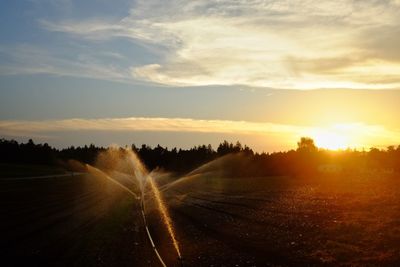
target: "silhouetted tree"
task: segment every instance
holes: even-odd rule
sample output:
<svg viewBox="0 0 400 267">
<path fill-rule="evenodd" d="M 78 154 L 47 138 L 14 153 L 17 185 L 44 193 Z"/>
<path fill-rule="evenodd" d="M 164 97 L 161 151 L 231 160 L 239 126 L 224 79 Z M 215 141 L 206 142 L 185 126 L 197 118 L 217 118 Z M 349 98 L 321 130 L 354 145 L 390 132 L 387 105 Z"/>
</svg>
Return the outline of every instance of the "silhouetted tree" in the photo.
<svg viewBox="0 0 400 267">
<path fill-rule="evenodd" d="M 318 150 L 318 149 L 315 144 L 313 139 L 308 137 L 301 137 L 300 141 L 296 144 L 298 145 L 297 151 L 314 152 Z"/>
<path fill-rule="evenodd" d="M 232 154 L 234 159 L 228 162 L 233 166 L 224 166 L 230 169 L 233 174 L 239 176 L 299 175 L 313 175 L 321 164 L 333 164 L 340 165 L 346 174 L 352 174 L 367 171 L 389 171 L 400 172 L 400 146 L 390 146 L 386 149 L 372 148 L 368 151 L 347 150 L 334 152 L 327 150 L 319 150 L 312 139 L 308 137 L 303 137 L 299 140 L 297 149 L 284 152 L 266 153 L 255 153 L 249 147 L 238 142 L 234 144 L 225 140 L 214 150 L 211 145 L 202 145 L 187 149 L 168 148 L 158 145 L 153 148 L 144 144 L 139 147 L 132 145 L 131 149 L 137 153 L 149 170 L 158 168 L 179 173 L 184 173 L 192 170 L 205 163 L 225 155 Z M 14 140 L 0 139 L 0 163 L 41 164 L 56 164 L 60 160 L 74 159 L 84 163 L 93 164 L 100 152 L 105 151 L 104 147 L 96 147 L 93 143 L 88 146 L 78 147 L 71 146 L 60 150 L 53 148 L 47 144 L 36 144 L 31 139 L 26 143 L 19 143 Z"/>
</svg>

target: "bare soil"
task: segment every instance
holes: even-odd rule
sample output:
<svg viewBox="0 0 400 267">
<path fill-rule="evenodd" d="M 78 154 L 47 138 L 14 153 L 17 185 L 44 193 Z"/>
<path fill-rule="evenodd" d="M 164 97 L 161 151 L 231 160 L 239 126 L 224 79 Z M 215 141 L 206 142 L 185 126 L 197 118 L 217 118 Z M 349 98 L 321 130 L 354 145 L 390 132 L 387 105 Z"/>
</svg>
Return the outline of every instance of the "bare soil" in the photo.
<svg viewBox="0 0 400 267">
<path fill-rule="evenodd" d="M 278 177 L 243 178 L 224 178 L 209 174 L 197 174 L 160 187 L 169 210 L 183 257 L 184 266 L 400 266 L 400 179 L 395 177 L 320 177 L 310 178 Z M 111 183 L 88 175 L 50 178 L 36 180 L 0 180 L 0 227 L 1 235 L 0 246 L 1 266 L 160 266 L 147 237 L 140 211 L 139 202 Z M 168 266 L 180 266 L 179 260 L 150 193 L 146 191 L 146 218 L 155 243 Z"/>
</svg>

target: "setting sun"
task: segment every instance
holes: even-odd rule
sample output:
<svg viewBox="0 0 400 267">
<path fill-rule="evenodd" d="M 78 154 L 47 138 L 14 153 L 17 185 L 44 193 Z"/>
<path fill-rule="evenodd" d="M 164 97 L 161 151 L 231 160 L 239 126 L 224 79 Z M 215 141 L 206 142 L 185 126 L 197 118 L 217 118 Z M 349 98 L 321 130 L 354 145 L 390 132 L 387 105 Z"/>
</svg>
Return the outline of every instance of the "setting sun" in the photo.
<svg viewBox="0 0 400 267">
<path fill-rule="evenodd" d="M 309 136 L 315 141 L 315 145 L 319 148 L 333 150 L 356 149 L 361 150 L 366 149 L 370 149 L 371 147 L 384 148 L 389 145 L 396 142 L 399 138 L 399 134 L 380 125 L 370 125 L 363 123 L 340 123 L 321 126 L 317 126 L 305 129 L 299 133 L 303 136 Z"/>
<path fill-rule="evenodd" d="M 349 142 L 349 138 L 343 135 L 337 134 L 336 133 L 324 132 L 320 131 L 322 132 L 317 133 L 312 137 L 315 141 L 316 146 L 320 148 L 334 150 L 345 149 L 349 147 L 350 146 Z"/>
<path fill-rule="evenodd" d="M 350 148 L 354 148 L 358 149 L 367 148 L 374 146 L 374 140 L 380 139 L 380 143 L 386 143 L 384 139 L 389 137 L 389 135 L 385 130 L 375 126 L 371 125 L 367 125 L 360 123 L 344 123 L 342 124 L 335 124 L 327 126 L 321 127 L 317 127 L 313 128 L 307 132 L 307 135 L 314 139 L 316 146 L 323 149 L 337 150 Z"/>
</svg>

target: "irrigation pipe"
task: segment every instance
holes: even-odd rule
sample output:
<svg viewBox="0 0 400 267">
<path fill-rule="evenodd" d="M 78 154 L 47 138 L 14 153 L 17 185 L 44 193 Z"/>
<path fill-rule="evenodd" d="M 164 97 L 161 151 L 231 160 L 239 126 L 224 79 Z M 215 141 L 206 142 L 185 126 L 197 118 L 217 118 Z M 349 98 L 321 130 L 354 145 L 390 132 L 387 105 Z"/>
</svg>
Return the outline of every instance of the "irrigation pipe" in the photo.
<svg viewBox="0 0 400 267">
<path fill-rule="evenodd" d="M 139 200 L 140 198 L 141 211 L 144 224 L 146 230 L 147 236 L 156 255 L 159 260 L 160 264 L 164 267 L 168 267 L 167 266 L 158 251 L 155 245 L 149 230 L 145 216 L 144 205 L 144 200 L 143 202 L 144 196 L 144 195 L 143 191 L 141 197 L 138 197 L 134 192 L 124 185 L 113 178 L 104 173 L 100 170 L 87 164 L 86 163 L 87 168 L 101 174 L 116 185 L 117 185 L 121 188 L 127 192 L 137 200 Z"/>
<path fill-rule="evenodd" d="M 142 194 L 141 201 L 141 210 L 142 216 L 144 223 L 144 224 L 148 238 L 156 255 L 160 262 L 163 267 L 165 267 L 167 266 L 159 253 L 155 245 L 150 232 L 148 228 L 146 219 L 145 215 L 144 206 L 144 202 L 143 200 L 144 194 Z"/>
</svg>

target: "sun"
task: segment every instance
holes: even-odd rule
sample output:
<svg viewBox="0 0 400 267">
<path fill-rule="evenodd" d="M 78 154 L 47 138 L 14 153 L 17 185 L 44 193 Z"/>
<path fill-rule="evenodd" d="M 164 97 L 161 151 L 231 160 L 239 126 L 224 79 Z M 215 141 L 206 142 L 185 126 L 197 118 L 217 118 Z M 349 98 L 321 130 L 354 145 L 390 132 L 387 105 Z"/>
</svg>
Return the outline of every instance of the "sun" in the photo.
<svg viewBox="0 0 400 267">
<path fill-rule="evenodd" d="M 326 149 L 335 150 L 345 149 L 350 147 L 350 142 L 349 137 L 346 136 L 346 135 L 333 132 L 326 131 L 320 130 L 321 131 L 317 131 L 313 134 L 313 138 L 317 147 Z"/>
<path fill-rule="evenodd" d="M 317 147 L 333 150 L 345 149 L 349 147 L 348 139 L 344 136 L 332 133 L 323 133 L 314 137 L 314 141 L 315 141 Z"/>
</svg>

